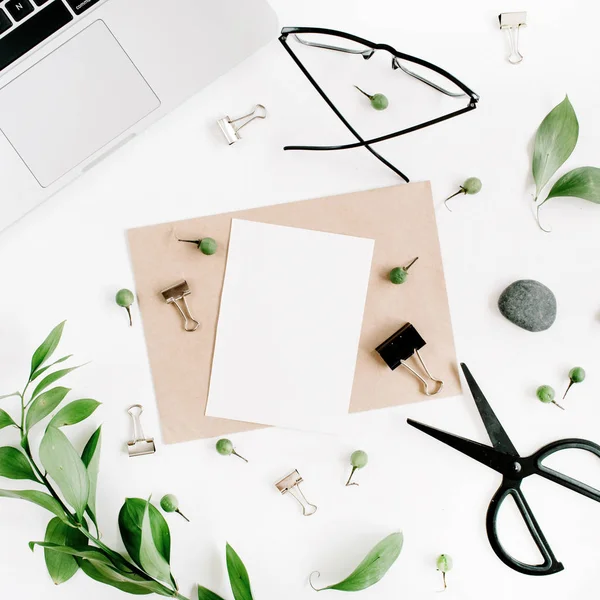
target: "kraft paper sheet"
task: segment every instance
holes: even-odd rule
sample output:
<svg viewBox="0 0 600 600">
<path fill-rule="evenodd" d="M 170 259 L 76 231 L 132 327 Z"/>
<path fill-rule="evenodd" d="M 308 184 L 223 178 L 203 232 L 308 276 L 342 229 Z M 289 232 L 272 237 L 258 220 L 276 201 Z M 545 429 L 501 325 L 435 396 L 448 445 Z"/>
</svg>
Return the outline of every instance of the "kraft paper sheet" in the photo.
<svg viewBox="0 0 600 600">
<path fill-rule="evenodd" d="M 233 218 L 375 239 L 375 247 L 349 411 L 358 412 L 406 404 L 427 399 L 418 380 L 404 368 L 390 371 L 374 349 L 409 320 L 428 343 L 420 352 L 433 375 L 446 381 L 444 389 L 436 398 L 455 396 L 461 391 L 430 184 L 422 182 L 252 209 L 133 229 L 127 233 L 164 442 L 171 443 L 213 437 L 261 428 L 257 425 L 205 416 L 211 368 L 231 223 Z M 180 316 L 174 307 L 166 304 L 160 291 L 184 278 L 193 292 L 187 299 L 193 316 L 202 323 L 201 329 L 190 334 L 183 330 Z M 218 242 L 218 252 L 212 256 L 204 256 L 195 245 L 177 242 L 176 236 L 187 239 L 211 237 Z M 419 260 L 415 263 L 405 284 L 393 285 L 386 276 L 393 267 L 405 265 L 418 255 Z"/>
</svg>

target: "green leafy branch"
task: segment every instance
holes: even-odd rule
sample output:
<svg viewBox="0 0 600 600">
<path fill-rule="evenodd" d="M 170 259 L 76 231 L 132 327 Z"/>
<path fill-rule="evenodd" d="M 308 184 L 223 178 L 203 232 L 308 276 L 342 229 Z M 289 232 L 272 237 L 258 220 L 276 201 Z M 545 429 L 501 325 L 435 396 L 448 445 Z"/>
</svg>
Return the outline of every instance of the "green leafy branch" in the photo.
<svg viewBox="0 0 600 600">
<path fill-rule="evenodd" d="M 0 497 L 28 500 L 54 514 L 47 527 L 44 541 L 30 543 L 31 549 L 42 546 L 49 575 L 57 585 L 66 582 L 80 569 L 92 579 L 133 594 L 155 594 L 186 600 L 180 593 L 170 568 L 170 532 L 164 518 L 149 500 L 127 499 L 119 516 L 119 527 L 129 558 L 113 550 L 102 542 L 96 515 L 96 500 L 101 442 L 101 427 L 91 435 L 80 456 L 61 429 L 87 420 L 101 404 L 94 399 L 79 399 L 61 406 L 71 389 L 52 385 L 78 367 L 65 368 L 51 371 L 53 367 L 68 360 L 71 355 L 49 362 L 60 342 L 65 322 L 54 328 L 32 356 L 29 378 L 22 392 L 15 392 L 1 398 L 18 397 L 20 404 L 18 418 L 13 418 L 5 409 L 0 409 L 0 429 L 15 429 L 19 435 L 19 445 L 0 447 L 0 476 L 15 480 L 29 480 L 42 489 L 20 490 L 0 490 Z M 50 416 L 39 447 L 39 465 L 34 458 L 30 445 L 30 432 Z"/>
<path fill-rule="evenodd" d="M 101 427 L 94 430 L 80 456 L 62 429 L 83 422 L 93 414 L 101 403 L 84 397 L 62 405 L 71 390 L 54 384 L 78 367 L 51 369 L 70 359 L 71 354 L 49 363 L 59 344 L 64 328 L 64 322 L 54 328 L 32 356 L 29 378 L 22 392 L 14 392 L 0 398 L 19 398 L 19 416 L 15 419 L 5 409 L 0 409 L 0 430 L 16 430 L 20 444 L 0 447 L 0 476 L 15 480 L 30 480 L 38 489 L 16 490 L 0 490 L 0 497 L 25 500 L 43 508 L 54 515 L 47 525 L 44 541 L 29 542 L 32 552 L 36 546 L 43 548 L 47 570 L 56 585 L 69 581 L 80 569 L 92 579 L 131 594 L 142 595 L 155 594 L 180 600 L 188 600 L 181 592 L 171 570 L 171 534 L 166 520 L 149 499 L 131 498 L 126 500 L 118 516 L 119 531 L 128 556 L 111 549 L 102 541 L 97 518 L 96 498 L 100 463 Z M 350 576 L 338 584 L 323 588 L 350 591 L 365 589 L 381 579 L 398 557 L 403 543 L 402 535 L 397 533 L 389 536 L 376 545 Z M 234 600 L 253 600 L 248 573 L 241 559 L 228 543 L 226 549 L 226 562 Z M 30 445 L 30 432 L 48 417 L 48 422 L 39 446 L 40 466 L 34 458 Z M 198 586 L 198 600 L 224 600 L 215 593 L 202 586 Z M 28 395 L 29 387 L 35 390 Z"/>
<path fill-rule="evenodd" d="M 544 119 L 538 129 L 535 140 L 532 167 L 532 171 L 536 187 L 534 200 L 537 204 L 536 209 L 537 223 L 542 230 L 548 232 L 540 223 L 539 212 L 541 207 L 551 198 L 562 197 L 577 197 L 596 203 L 600 203 L 600 169 L 595 167 L 583 167 L 577 168 L 563 175 L 552 187 L 545 199 L 538 203 L 540 195 L 550 180 L 561 166 L 568 160 L 577 145 L 579 134 L 579 123 L 573 107 L 567 95 L 564 100 L 551 111 Z"/>
</svg>

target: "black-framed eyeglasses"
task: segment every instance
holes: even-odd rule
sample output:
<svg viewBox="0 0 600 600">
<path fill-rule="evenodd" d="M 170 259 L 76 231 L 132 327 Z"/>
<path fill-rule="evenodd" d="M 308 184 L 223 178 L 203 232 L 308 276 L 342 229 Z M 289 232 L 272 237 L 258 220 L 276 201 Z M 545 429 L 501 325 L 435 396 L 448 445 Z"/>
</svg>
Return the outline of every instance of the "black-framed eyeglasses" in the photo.
<svg viewBox="0 0 600 600">
<path fill-rule="evenodd" d="M 353 143 L 329 146 L 286 146 L 283 150 L 331 151 L 363 147 L 408 183 L 408 177 L 371 147 L 374 144 L 395 138 L 439 123 L 475 109 L 479 100 L 479 96 L 455 77 L 443 69 L 425 60 L 399 52 L 387 44 L 376 44 L 370 41 L 348 33 L 324 28 L 298 27 L 286 27 L 281 30 L 280 42 L 306 77 L 331 109 L 357 140 Z M 365 140 L 353 127 L 318 84 L 287 42 L 289 37 L 303 46 L 360 56 L 367 61 L 378 51 L 387 52 L 392 56 L 391 66 L 394 71 L 398 70 L 432 88 L 445 96 L 456 99 L 467 99 L 467 106 L 407 128 Z"/>
</svg>

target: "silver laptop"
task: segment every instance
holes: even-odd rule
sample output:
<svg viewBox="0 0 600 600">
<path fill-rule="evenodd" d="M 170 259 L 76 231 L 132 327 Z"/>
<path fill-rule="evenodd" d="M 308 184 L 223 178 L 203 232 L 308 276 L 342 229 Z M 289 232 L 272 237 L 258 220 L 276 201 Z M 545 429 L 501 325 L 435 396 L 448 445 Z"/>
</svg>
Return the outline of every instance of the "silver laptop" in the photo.
<svg viewBox="0 0 600 600">
<path fill-rule="evenodd" d="M 275 37 L 277 33 L 276 16 L 265 0 L 0 0 L 0 230 L 18 219 L 67 183 L 90 168 L 159 118 Z"/>
</svg>

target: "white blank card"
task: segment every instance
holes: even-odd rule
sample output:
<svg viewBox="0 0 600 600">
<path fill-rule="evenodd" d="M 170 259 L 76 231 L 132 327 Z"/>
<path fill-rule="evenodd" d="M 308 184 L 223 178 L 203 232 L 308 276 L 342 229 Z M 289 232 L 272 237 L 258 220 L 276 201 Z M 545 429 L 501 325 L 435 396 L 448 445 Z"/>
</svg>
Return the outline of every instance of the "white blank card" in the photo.
<svg viewBox="0 0 600 600">
<path fill-rule="evenodd" d="M 374 245 L 374 240 L 276 225 L 233 219 L 217 331 L 206 415 L 261 424 L 327 432 L 335 420 L 348 412 Z"/>
</svg>

